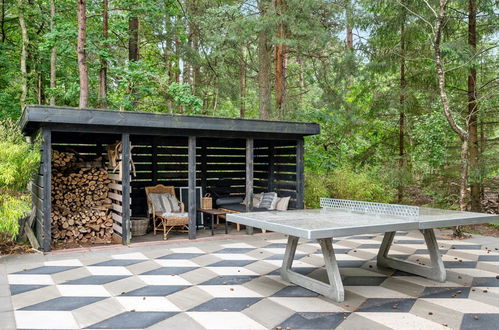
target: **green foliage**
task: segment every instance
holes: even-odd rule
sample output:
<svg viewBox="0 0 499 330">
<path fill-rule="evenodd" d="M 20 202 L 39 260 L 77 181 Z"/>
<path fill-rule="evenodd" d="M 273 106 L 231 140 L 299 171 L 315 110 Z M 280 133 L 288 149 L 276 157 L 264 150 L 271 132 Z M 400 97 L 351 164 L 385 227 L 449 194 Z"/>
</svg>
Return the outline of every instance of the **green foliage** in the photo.
<svg viewBox="0 0 499 330">
<path fill-rule="evenodd" d="M 31 202 L 29 196 L 27 195 L 12 196 L 6 193 L 0 193 L 0 233 L 7 234 L 13 240 L 19 231 L 19 225 L 18 220 L 23 217 L 27 215 L 27 214 L 31 208 Z"/>
<path fill-rule="evenodd" d="M 8 120 L 1 123 L 0 128 L 0 188 L 2 188 L 19 191 L 25 189 L 32 175 L 39 163 L 40 158 L 39 153 L 33 146 L 24 141 L 18 129 L 12 121 Z"/>
<path fill-rule="evenodd" d="M 168 91 L 169 95 L 172 97 L 176 105 L 181 106 L 190 113 L 197 114 L 201 113 L 202 105 L 202 100 L 198 97 L 192 94 L 191 86 L 187 85 L 183 85 L 178 83 L 173 83 L 169 86 Z"/>
<path fill-rule="evenodd" d="M 379 170 L 367 168 L 360 171 L 355 171 L 347 167 L 340 167 L 327 174 L 320 174 L 307 172 L 306 176 L 305 195 L 305 202 L 307 207 L 319 208 L 319 201 L 320 197 L 327 197 L 388 203 L 394 201 L 395 191 L 388 186 L 381 178 Z"/>
<path fill-rule="evenodd" d="M 29 196 L 22 192 L 26 190 L 27 185 L 39 163 L 40 158 L 37 144 L 35 147 L 25 142 L 16 124 L 11 120 L 5 120 L 0 123 L 0 233 L 5 233 L 14 239 L 18 232 L 18 219 L 25 215 L 30 211 L 31 205 Z"/>
</svg>

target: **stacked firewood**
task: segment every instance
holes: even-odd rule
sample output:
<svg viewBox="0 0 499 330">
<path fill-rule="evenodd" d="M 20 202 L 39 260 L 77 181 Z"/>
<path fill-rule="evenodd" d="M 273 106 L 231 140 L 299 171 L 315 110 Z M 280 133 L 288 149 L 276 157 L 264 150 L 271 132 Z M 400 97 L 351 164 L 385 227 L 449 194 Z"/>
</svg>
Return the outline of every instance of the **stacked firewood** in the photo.
<svg viewBox="0 0 499 330">
<path fill-rule="evenodd" d="M 81 166 L 88 163 L 77 157 L 74 153 L 54 151 L 52 158 L 52 212 L 51 217 L 52 239 L 70 243 L 72 242 L 111 243 L 113 231 L 113 222 L 110 211 L 112 205 L 108 195 L 110 181 L 106 170 L 102 168 L 90 168 Z"/>
<path fill-rule="evenodd" d="M 495 197 L 491 194 L 487 194 L 485 199 L 481 201 L 482 205 L 482 208 L 485 213 L 495 214 L 499 214 L 499 195 L 498 193 Z"/>
</svg>

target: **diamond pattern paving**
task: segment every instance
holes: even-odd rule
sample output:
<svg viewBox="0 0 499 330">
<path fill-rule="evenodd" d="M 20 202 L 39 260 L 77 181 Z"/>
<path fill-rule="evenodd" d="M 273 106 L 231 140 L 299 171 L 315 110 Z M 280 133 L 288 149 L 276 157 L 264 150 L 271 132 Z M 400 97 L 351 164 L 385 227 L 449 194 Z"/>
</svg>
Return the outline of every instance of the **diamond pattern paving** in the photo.
<svg viewBox="0 0 499 330">
<path fill-rule="evenodd" d="M 22 256 L 0 259 L 0 286 L 10 290 L 10 304 L 3 306 L 9 299 L 0 300 L 0 310 L 14 318 L 18 329 L 145 329 L 149 328 L 250 329 L 288 328 L 295 329 L 387 329 L 436 329 L 440 328 L 473 329 L 496 329 L 499 318 L 499 249 L 499 239 L 479 237 L 463 241 L 439 239 L 439 246 L 448 275 L 447 282 L 441 283 L 403 272 L 376 268 L 376 253 L 383 235 L 363 235 L 334 239 L 334 247 L 345 289 L 345 302 L 335 303 L 314 292 L 281 280 L 279 276 L 286 240 L 283 235 L 271 234 L 257 237 L 247 236 L 237 240 L 193 242 L 170 245 L 159 245 L 136 248 L 100 251 L 97 256 L 92 253 L 39 256 L 39 260 L 32 261 L 36 256 Z M 295 257 L 294 270 L 320 280 L 326 279 L 319 247 L 316 241 L 301 240 Z M 424 242 L 418 232 L 397 233 L 393 253 L 405 259 L 424 264 L 429 262 Z"/>
</svg>

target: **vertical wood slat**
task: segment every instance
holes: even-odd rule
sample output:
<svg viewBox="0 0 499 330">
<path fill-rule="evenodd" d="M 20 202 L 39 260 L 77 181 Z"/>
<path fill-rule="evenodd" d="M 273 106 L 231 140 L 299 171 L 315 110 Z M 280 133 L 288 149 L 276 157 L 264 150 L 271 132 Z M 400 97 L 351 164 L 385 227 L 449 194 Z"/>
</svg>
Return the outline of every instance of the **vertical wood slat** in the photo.
<svg viewBox="0 0 499 330">
<path fill-rule="evenodd" d="M 130 137 L 129 133 L 123 133 L 122 136 L 122 240 L 123 244 L 128 245 L 130 242 L 131 237 L 130 222 L 130 195 L 131 191 L 130 166 Z"/>
<path fill-rule="evenodd" d="M 189 225 L 189 231 L 188 233 L 189 239 L 196 239 L 196 218 L 197 214 L 196 199 L 196 136 L 189 136 L 188 143 L 188 203 Z"/>
<path fill-rule="evenodd" d="M 43 189 L 42 197 L 43 203 L 43 242 L 39 242 L 43 250 L 47 252 L 51 250 L 51 207 L 52 209 L 51 200 L 51 157 L 52 151 L 51 130 L 48 128 L 42 128 L 43 147 L 42 158 Z"/>
<path fill-rule="evenodd" d="M 253 208 L 253 202 L 252 204 L 253 196 L 253 182 L 254 176 L 253 169 L 254 161 L 253 157 L 254 151 L 254 140 L 251 138 L 247 138 L 246 141 L 246 211 L 251 212 Z M 246 226 L 246 230 L 247 234 L 253 234 L 253 227 Z"/>
<path fill-rule="evenodd" d="M 296 209 L 304 209 L 304 142 L 303 138 L 297 140 L 296 163 Z"/>
</svg>

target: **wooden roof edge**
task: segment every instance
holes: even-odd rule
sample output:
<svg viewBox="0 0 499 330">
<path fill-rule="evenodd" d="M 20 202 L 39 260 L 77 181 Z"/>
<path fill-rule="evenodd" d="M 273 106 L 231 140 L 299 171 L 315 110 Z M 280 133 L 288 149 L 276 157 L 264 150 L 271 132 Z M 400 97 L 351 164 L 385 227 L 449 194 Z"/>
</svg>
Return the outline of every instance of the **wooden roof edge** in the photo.
<svg viewBox="0 0 499 330">
<path fill-rule="evenodd" d="M 24 109 L 19 123 L 24 134 L 29 132 L 45 123 L 66 125 L 67 124 L 103 126 L 142 127 L 176 129 L 218 131 L 234 131 L 252 133 L 263 133 L 304 135 L 314 135 L 320 133 L 320 126 L 316 123 L 310 123 L 286 121 L 278 121 L 251 119 L 182 115 L 147 112 L 139 112 L 67 107 L 39 105 L 27 105 Z"/>
</svg>

